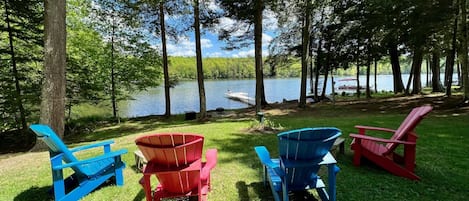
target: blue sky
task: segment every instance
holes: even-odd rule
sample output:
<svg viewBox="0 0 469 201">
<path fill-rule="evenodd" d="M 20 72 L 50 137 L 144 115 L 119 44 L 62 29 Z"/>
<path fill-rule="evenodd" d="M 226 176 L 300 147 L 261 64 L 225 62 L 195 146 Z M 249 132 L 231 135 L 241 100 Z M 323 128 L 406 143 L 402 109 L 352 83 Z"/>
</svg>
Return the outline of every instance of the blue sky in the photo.
<svg viewBox="0 0 469 201">
<path fill-rule="evenodd" d="M 202 52 L 204 58 L 209 57 L 233 57 L 237 58 L 244 57 L 254 57 L 254 45 L 247 48 L 240 49 L 229 51 L 222 48 L 226 45 L 223 41 L 219 41 L 217 34 L 207 32 L 205 35 L 201 36 L 201 40 Z M 183 38 L 178 41 L 178 43 L 172 42 L 168 42 L 167 48 L 168 50 L 168 55 L 173 56 L 195 56 L 195 46 L 194 33 L 191 33 L 192 36 L 189 38 Z M 272 36 L 264 32 L 263 37 L 263 55 L 265 56 L 269 54 L 267 48 L 269 43 L 272 39 Z"/>
<path fill-rule="evenodd" d="M 228 18 L 222 18 L 218 26 L 212 31 L 205 30 L 205 33 L 201 37 L 202 53 L 204 58 L 211 57 L 233 57 L 237 58 L 246 57 L 254 57 L 254 41 L 252 41 L 252 45 L 249 47 L 241 49 L 229 51 L 222 49 L 226 44 L 222 41 L 218 40 L 217 30 L 233 26 L 240 26 L 232 20 Z M 195 47 L 194 32 L 188 34 L 188 37 L 180 37 L 178 44 L 172 41 L 168 41 L 167 49 L 170 56 L 195 56 Z M 275 14 L 269 11 L 264 11 L 263 22 L 263 55 L 266 56 L 268 55 L 268 46 L 272 40 L 275 35 L 274 34 L 277 27 L 277 22 L 274 16 Z M 242 34 L 241 30 L 239 33 L 231 33 L 234 35 L 238 34 Z M 243 26 L 249 26 L 248 24 Z"/>
</svg>

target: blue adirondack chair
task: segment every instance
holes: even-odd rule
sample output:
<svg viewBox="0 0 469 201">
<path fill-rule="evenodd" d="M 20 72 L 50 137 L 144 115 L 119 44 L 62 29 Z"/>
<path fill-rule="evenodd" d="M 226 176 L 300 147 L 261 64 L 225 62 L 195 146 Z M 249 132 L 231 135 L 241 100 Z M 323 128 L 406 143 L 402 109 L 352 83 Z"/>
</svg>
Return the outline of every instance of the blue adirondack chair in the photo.
<svg viewBox="0 0 469 201">
<path fill-rule="evenodd" d="M 270 154 L 266 147 L 262 146 L 255 147 L 255 151 L 264 167 L 264 185 L 267 185 L 267 181 L 269 182 L 275 201 L 289 201 L 288 193 L 295 191 L 303 191 L 309 189 L 316 189 L 319 195 L 322 200 L 335 201 L 335 182 L 336 174 L 339 170 L 335 160 L 329 152 L 336 138 L 340 136 L 341 132 L 339 129 L 330 127 L 324 127 L 320 128 L 306 128 L 288 131 L 278 134 L 279 146 L 279 158 L 270 159 Z M 328 168 L 328 188 L 329 192 L 326 191 L 324 183 L 317 174 L 321 165 L 326 165 Z"/>
<path fill-rule="evenodd" d="M 38 138 L 44 141 L 49 146 L 53 184 L 53 188 L 55 200 L 77 200 L 88 194 L 95 189 L 108 180 L 114 177 L 117 186 L 121 186 L 124 184 L 122 171 L 125 167 L 125 163 L 121 159 L 121 155 L 127 153 L 127 150 L 111 151 L 110 145 L 114 142 L 111 140 L 70 149 L 68 148 L 49 126 L 40 124 L 30 125 L 30 129 L 34 131 Z M 96 157 L 82 160 L 77 159 L 73 153 L 98 147 L 103 147 L 104 154 Z M 70 167 L 74 173 L 65 180 L 63 176 L 63 170 Z"/>
</svg>

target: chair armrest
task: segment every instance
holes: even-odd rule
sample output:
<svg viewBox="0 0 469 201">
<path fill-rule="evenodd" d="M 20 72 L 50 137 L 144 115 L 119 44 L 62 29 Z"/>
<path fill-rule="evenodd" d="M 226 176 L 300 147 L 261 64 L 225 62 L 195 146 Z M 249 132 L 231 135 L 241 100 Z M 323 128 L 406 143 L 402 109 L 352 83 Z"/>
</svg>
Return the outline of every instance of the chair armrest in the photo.
<svg viewBox="0 0 469 201">
<path fill-rule="evenodd" d="M 357 125 L 354 127 L 360 130 L 370 130 L 381 131 L 394 133 L 396 130 L 385 128 L 377 127 L 367 126 Z"/>
<path fill-rule="evenodd" d="M 106 141 L 105 141 L 93 144 L 81 146 L 80 147 L 76 147 L 71 149 L 68 149 L 72 152 L 76 152 L 89 149 L 103 146 L 112 144 L 115 142 L 112 140 L 108 140 Z"/>
<path fill-rule="evenodd" d="M 397 140 L 393 140 L 380 138 L 368 136 L 357 134 L 350 134 L 349 136 L 353 138 L 360 139 L 369 140 L 377 142 L 388 143 L 394 143 L 408 145 L 414 145 L 417 143 L 413 142 L 403 141 Z"/>
<path fill-rule="evenodd" d="M 280 165 L 275 163 L 271 160 L 270 155 L 270 153 L 269 152 L 265 146 L 257 146 L 256 145 L 255 150 L 262 164 L 269 167 L 270 168 L 278 168 L 279 166 Z"/>
<path fill-rule="evenodd" d="M 217 149 L 210 149 L 206 151 L 206 162 L 201 171 L 201 178 L 208 178 L 209 174 L 210 176 L 210 171 L 216 166 L 217 162 Z"/>
<path fill-rule="evenodd" d="M 71 167 L 89 163 L 91 163 L 106 159 L 110 158 L 119 157 L 123 154 L 127 153 L 127 151 L 126 149 L 122 149 L 120 150 L 114 151 L 92 158 L 78 161 L 64 164 L 63 165 L 55 166 L 52 167 L 53 170 L 58 170 Z M 58 155 L 53 158 L 58 157 L 62 157 L 60 153 L 59 155 Z"/>
<path fill-rule="evenodd" d="M 271 160 L 269 151 L 267 149 L 265 146 L 257 146 L 256 145 L 255 150 L 260 160 L 263 165 L 274 170 L 277 175 L 282 176 L 286 174 L 281 170 L 279 163 L 275 163 Z"/>
</svg>

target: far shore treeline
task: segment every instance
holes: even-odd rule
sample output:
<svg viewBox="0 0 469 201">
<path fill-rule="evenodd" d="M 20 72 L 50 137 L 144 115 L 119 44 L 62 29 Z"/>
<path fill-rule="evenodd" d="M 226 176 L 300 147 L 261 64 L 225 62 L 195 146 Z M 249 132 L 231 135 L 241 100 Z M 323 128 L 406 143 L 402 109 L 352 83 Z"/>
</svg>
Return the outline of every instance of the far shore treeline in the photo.
<svg viewBox="0 0 469 201">
<path fill-rule="evenodd" d="M 225 58 L 227 57 L 213 58 L 203 58 L 204 70 L 204 79 L 244 79 L 255 78 L 254 59 L 253 57 L 241 58 Z M 197 70 L 195 66 L 195 57 L 169 57 L 169 67 L 170 77 L 177 80 L 195 80 L 197 75 Z M 279 65 L 274 69 L 266 62 L 267 58 L 264 58 L 264 77 L 279 78 L 300 77 L 301 69 L 301 60 L 293 58 L 291 63 Z M 377 74 L 384 75 L 392 74 L 391 63 L 385 59 L 377 63 Z M 356 76 L 356 67 L 350 67 L 346 69 L 338 69 L 333 73 L 336 75 L 343 75 Z M 406 74 L 410 72 L 410 60 L 406 57 L 401 57 L 401 65 L 402 73 Z M 361 71 L 360 74 L 365 75 L 366 71 Z M 422 72 L 427 72 L 425 67 Z M 374 68 L 370 72 L 374 74 Z"/>
</svg>

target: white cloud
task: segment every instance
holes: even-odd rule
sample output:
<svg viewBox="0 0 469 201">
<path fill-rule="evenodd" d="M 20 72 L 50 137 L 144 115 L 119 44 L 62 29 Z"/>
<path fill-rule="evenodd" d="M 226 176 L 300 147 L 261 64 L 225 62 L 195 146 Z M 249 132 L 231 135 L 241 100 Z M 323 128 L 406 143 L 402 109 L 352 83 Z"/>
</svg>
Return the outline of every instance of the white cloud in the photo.
<svg viewBox="0 0 469 201">
<path fill-rule="evenodd" d="M 212 53 L 208 53 L 207 56 L 207 57 L 211 57 L 213 58 L 216 57 L 214 58 L 219 57 L 227 57 L 227 55 L 221 52 L 210 52 Z"/>
<path fill-rule="evenodd" d="M 252 57 L 254 57 L 255 50 L 254 49 L 250 49 L 250 50 L 243 51 L 239 51 L 239 52 L 233 54 L 232 56 L 236 58 Z"/>
<path fill-rule="evenodd" d="M 195 41 L 191 41 L 190 42 L 188 38 L 183 38 L 179 39 L 178 43 L 174 43 L 168 42 L 167 47 L 168 55 L 173 56 L 194 56 L 196 55 L 195 48 Z M 202 38 L 201 41 L 202 52 L 206 49 L 213 47 L 213 46 L 212 42 L 208 39 Z"/>
<path fill-rule="evenodd" d="M 232 54 L 232 57 L 237 58 L 243 58 L 250 57 L 254 57 L 255 53 L 255 50 L 253 49 L 249 49 L 251 50 L 241 51 L 240 51 L 236 53 Z M 267 50 L 263 49 L 262 52 L 262 54 L 264 57 L 269 55 Z"/>
<path fill-rule="evenodd" d="M 262 45 L 264 46 L 268 46 L 273 39 L 273 37 L 267 34 L 263 33 L 262 36 Z"/>
<path fill-rule="evenodd" d="M 210 39 L 202 38 L 201 41 L 201 47 L 204 48 L 209 48 L 213 47 L 213 45 Z"/>
<path fill-rule="evenodd" d="M 265 10 L 263 13 L 263 26 L 265 30 L 274 31 L 278 29 L 278 22 L 276 16 L 276 15 L 273 11 L 269 10 Z"/>
<path fill-rule="evenodd" d="M 218 26 L 214 28 L 215 32 L 219 32 L 219 30 L 224 30 L 222 29 L 229 30 L 233 27 L 236 26 L 237 26 L 237 28 L 235 32 L 231 33 L 232 36 L 240 36 L 245 34 L 245 32 L 249 25 L 247 24 L 241 23 L 243 24 L 239 24 L 234 20 L 230 18 L 224 17 L 220 19 Z M 213 33 L 216 34 L 218 33 Z"/>
</svg>

